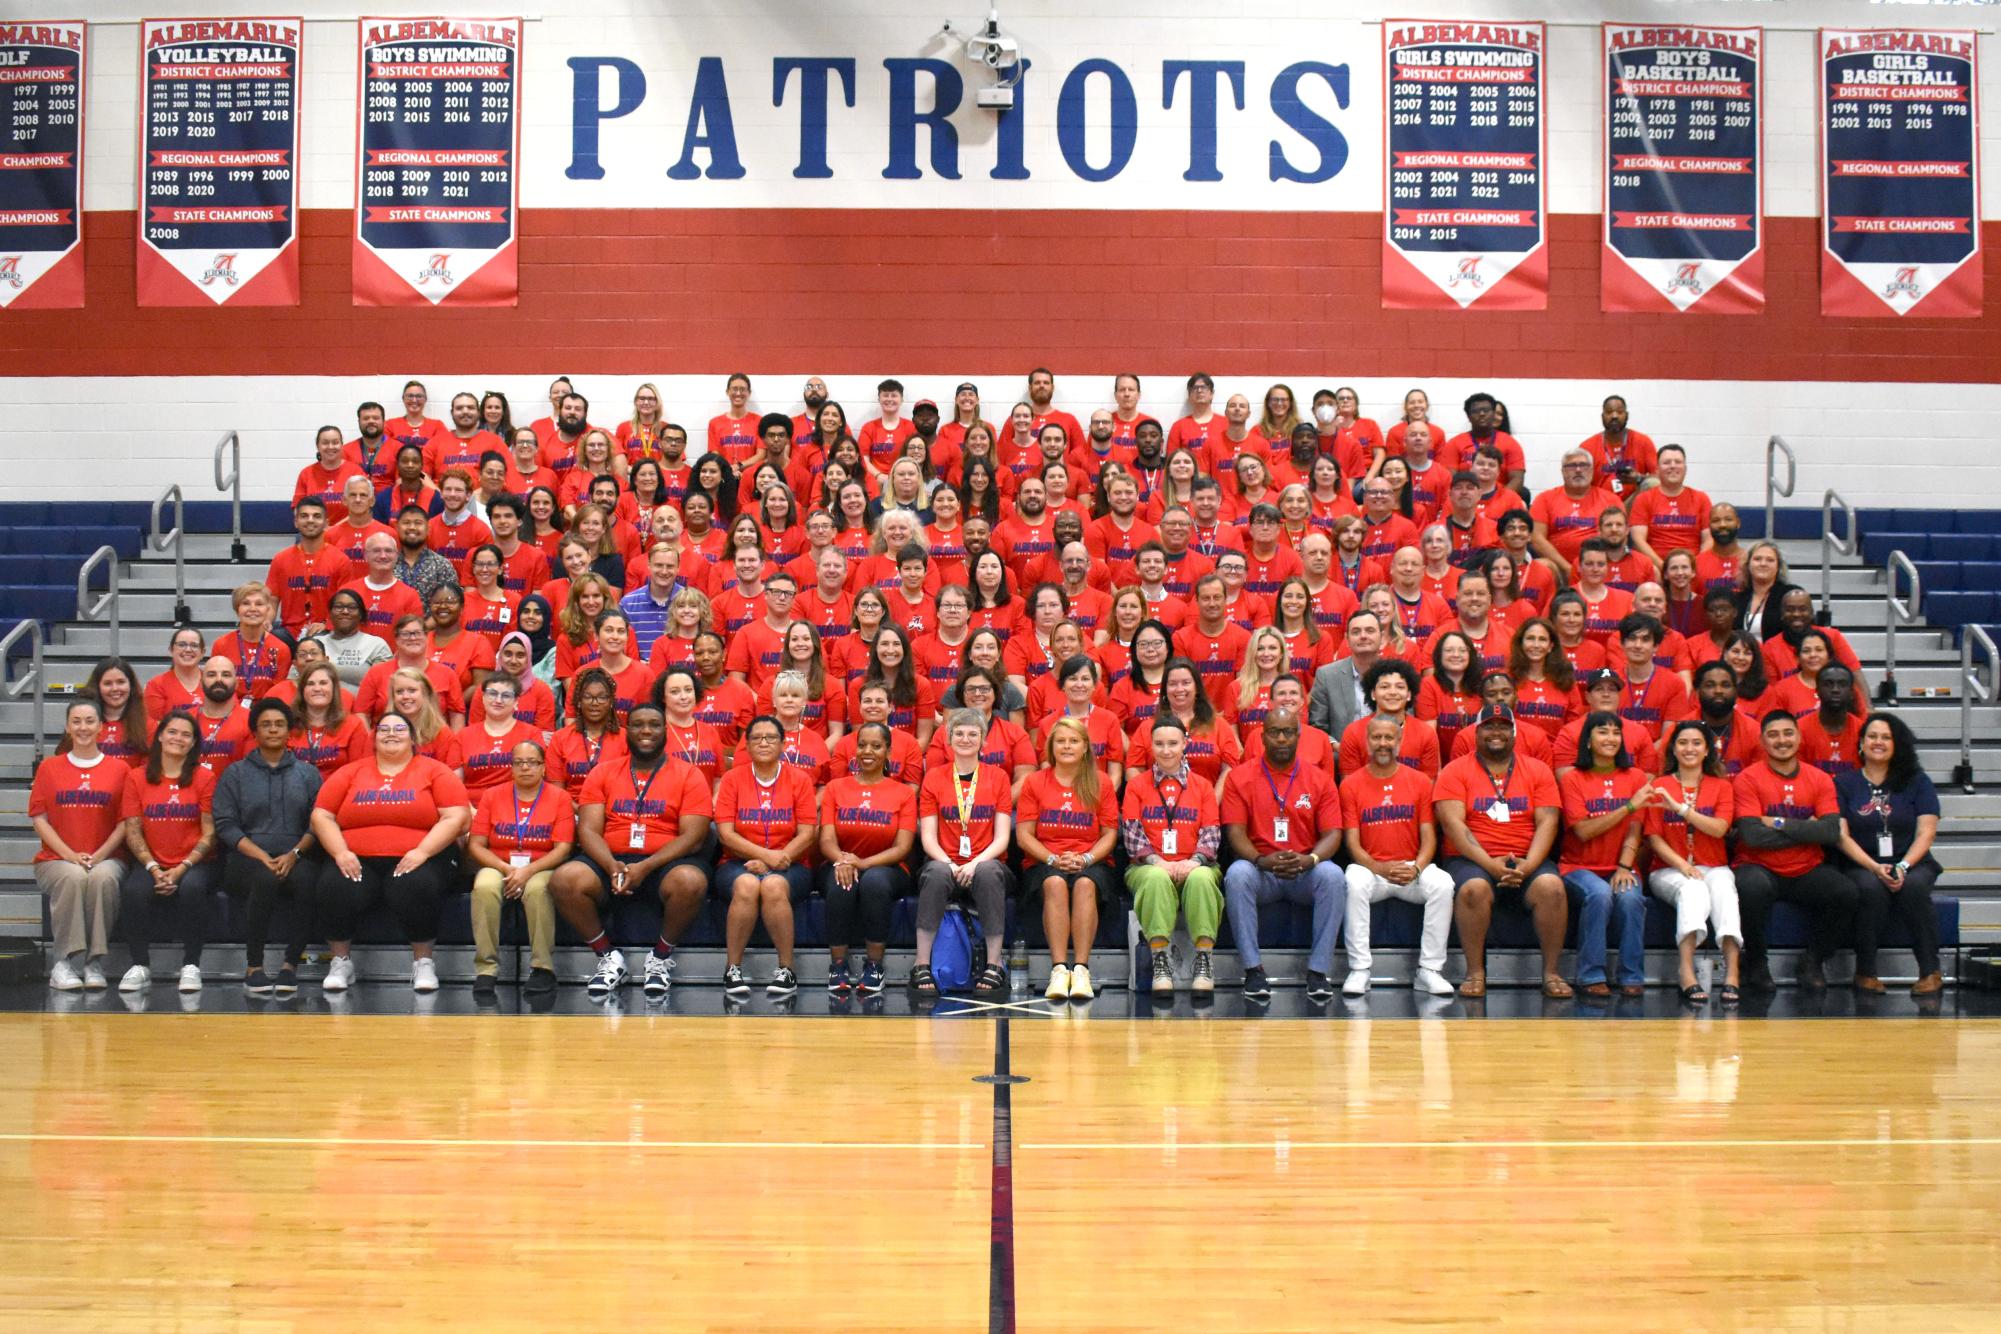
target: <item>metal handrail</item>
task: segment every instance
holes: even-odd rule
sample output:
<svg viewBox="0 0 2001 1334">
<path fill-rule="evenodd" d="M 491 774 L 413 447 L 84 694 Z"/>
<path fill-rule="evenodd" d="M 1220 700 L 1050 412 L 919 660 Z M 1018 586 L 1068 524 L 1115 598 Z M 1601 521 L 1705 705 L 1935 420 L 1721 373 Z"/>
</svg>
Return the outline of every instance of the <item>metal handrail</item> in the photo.
<svg viewBox="0 0 2001 1334">
<path fill-rule="evenodd" d="M 1902 550 L 1893 550 L 1887 558 L 1885 567 L 1886 589 L 1886 632 L 1884 677 L 1877 690 L 1877 701 L 1887 704 L 1896 702 L 1896 639 L 1899 628 L 1913 624 L 1920 618 L 1922 587 L 1918 568 Z M 1897 590 L 1897 577 L 1899 570 L 1903 571 L 1909 582 L 1908 598 L 1899 598 Z"/>
<path fill-rule="evenodd" d="M 150 547 L 155 552 L 165 551 L 171 546 L 174 557 L 176 589 L 174 616 L 176 625 L 185 625 L 192 619 L 186 593 L 184 543 L 184 508 L 182 492 L 179 484 L 173 484 L 153 502 L 151 513 Z M 161 533 L 161 510 L 169 500 L 173 503 L 174 525 L 170 532 Z"/>
<path fill-rule="evenodd" d="M 238 432 L 232 430 L 225 433 L 217 443 L 213 457 L 214 479 L 216 490 L 230 494 L 232 510 L 232 534 L 231 559 L 242 563 L 247 557 L 247 548 L 243 539 L 240 484 L 240 445 Z M 223 456 L 226 449 L 230 455 L 230 470 L 226 478 L 223 471 Z"/>
<path fill-rule="evenodd" d="M 1796 476 L 1796 458 L 1792 449 L 1780 436 L 1774 435 L 1768 438 L 1766 461 L 1765 540 L 1776 541 L 1776 498 L 1792 496 L 1795 488 Z M 1782 453 L 1787 463 L 1784 485 L 1777 483 L 1776 468 L 1776 457 Z"/>
<path fill-rule="evenodd" d="M 107 619 L 109 631 L 109 656 L 119 656 L 120 627 L 119 589 L 120 585 L 118 553 L 114 547 L 105 544 L 93 552 L 80 569 L 77 578 L 77 620 L 87 622 Z M 108 563 L 108 590 L 94 605 L 90 600 L 89 578 L 96 566 Z"/>
<path fill-rule="evenodd" d="M 1823 502 L 1823 529 L 1821 559 L 1821 605 L 1815 621 L 1824 627 L 1832 624 L 1831 600 L 1833 559 L 1837 557 L 1852 558 L 1859 553 L 1859 526 L 1857 510 L 1835 491 L 1830 489 L 1825 492 Z M 1846 538 L 1836 538 L 1833 516 L 1837 506 L 1845 518 Z"/>
<path fill-rule="evenodd" d="M 1973 735 L 1973 706 L 1976 698 L 1982 703 L 1992 703 L 2001 697 L 2001 651 L 1997 651 L 1996 643 L 1982 626 L 1969 624 L 1962 628 L 1960 729 L 1961 737 L 1961 758 L 1954 771 L 1953 781 L 1969 794 L 1975 790 L 1972 757 Z M 1986 650 L 1985 680 L 1974 664 L 1974 648 L 1976 641 Z"/>
<path fill-rule="evenodd" d="M 45 637 L 40 622 L 32 619 L 20 622 L 0 640 L 0 682 L 4 682 L 5 694 L 11 699 L 32 686 L 34 755 L 38 767 L 45 755 L 44 718 L 46 679 L 44 659 Z M 26 635 L 31 641 L 31 664 L 27 674 L 18 680 L 10 680 L 9 654 L 16 642 Z"/>
</svg>

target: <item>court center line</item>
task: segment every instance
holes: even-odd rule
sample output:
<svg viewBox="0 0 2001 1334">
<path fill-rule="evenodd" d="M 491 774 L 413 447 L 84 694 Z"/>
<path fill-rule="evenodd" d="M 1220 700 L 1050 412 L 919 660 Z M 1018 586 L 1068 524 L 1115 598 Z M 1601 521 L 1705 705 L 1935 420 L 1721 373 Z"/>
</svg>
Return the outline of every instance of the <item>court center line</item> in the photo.
<svg viewBox="0 0 2001 1334">
<path fill-rule="evenodd" d="M 1009 1024 L 1007 1014 L 997 1016 L 993 1081 L 993 1128 L 990 1199 L 989 1334 L 1015 1334 L 1016 1322 L 1011 1085 L 1014 1081 L 1010 1060 Z"/>
<path fill-rule="evenodd" d="M 1954 1147 L 2001 1146 L 2001 1137 L 1873 1137 L 1869 1138 L 1620 1140 L 1384 1140 L 1324 1141 L 1275 1139 L 1257 1140 L 1181 1140 L 1169 1142 L 1018 1142 L 1013 1147 L 1019 1152 L 1093 1152 L 1126 1153 L 1254 1151 L 1509 1150 L 1622 1150 Z"/>
<path fill-rule="evenodd" d="M 959 1141 L 836 1141 L 593 1139 L 537 1139 L 303 1136 L 113 1134 L 0 1132 L 0 1142 L 90 1143 L 95 1144 L 186 1144 L 326 1148 L 402 1148 L 484 1150 L 506 1149 L 679 1150 L 911 1151 L 960 1153 L 986 1150 L 985 1142 Z"/>
</svg>

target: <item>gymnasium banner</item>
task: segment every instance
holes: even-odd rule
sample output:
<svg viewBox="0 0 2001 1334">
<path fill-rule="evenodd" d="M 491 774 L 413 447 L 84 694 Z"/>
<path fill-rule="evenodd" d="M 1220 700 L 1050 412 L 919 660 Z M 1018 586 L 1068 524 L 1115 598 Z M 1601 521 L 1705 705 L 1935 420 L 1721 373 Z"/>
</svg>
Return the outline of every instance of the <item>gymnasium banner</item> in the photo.
<svg viewBox="0 0 2001 1334">
<path fill-rule="evenodd" d="M 1976 318 L 1982 313 L 1976 35 L 1971 31 L 1892 29 L 1819 30 L 1823 172 L 1822 307 L 1823 315 Z"/>
<path fill-rule="evenodd" d="M 1541 22 L 1502 23 L 1386 19 L 1383 24 L 1385 112 L 1385 218 L 1382 301 L 1386 308 L 1467 308 L 1477 302 L 1494 309 L 1546 309 L 1548 281 L 1544 105 L 1545 28 Z"/>
<path fill-rule="evenodd" d="M 7 135 L 0 143 L 0 308 L 72 308 L 84 305 L 84 278 L 80 218 L 82 207 L 82 150 L 85 118 L 86 26 L 82 21 L 0 22 L 0 123 Z"/>
<path fill-rule="evenodd" d="M 515 305 L 519 296 L 517 246 L 521 20 L 435 17 L 411 19 L 361 18 L 356 182 L 357 214 L 353 269 L 354 303 L 369 306 Z"/>
<path fill-rule="evenodd" d="M 137 299 L 140 306 L 296 306 L 300 299 L 297 235 L 301 17 L 149 20 L 141 24 L 140 226 L 137 259 Z"/>
<path fill-rule="evenodd" d="M 1761 28 L 1603 24 L 1605 153 L 1602 180 L 1601 306 L 1606 312 L 1756 314 L 1764 308 L 1762 105 L 1763 32 Z"/>
</svg>

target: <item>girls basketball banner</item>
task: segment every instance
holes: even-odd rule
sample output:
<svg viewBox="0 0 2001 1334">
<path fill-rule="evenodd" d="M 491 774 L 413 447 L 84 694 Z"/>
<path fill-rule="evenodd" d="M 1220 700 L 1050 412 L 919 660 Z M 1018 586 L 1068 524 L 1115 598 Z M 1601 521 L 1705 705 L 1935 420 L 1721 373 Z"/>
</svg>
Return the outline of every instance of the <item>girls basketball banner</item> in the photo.
<svg viewBox="0 0 2001 1334">
<path fill-rule="evenodd" d="M 1387 20 L 1383 23 L 1385 107 L 1385 235 L 1383 255 L 1383 306 L 1390 308 L 1466 308 L 1477 302 L 1494 309 L 1537 310 L 1546 308 L 1548 283 L 1544 111 L 1545 28 L 1540 22 L 1506 23 Z"/>
<path fill-rule="evenodd" d="M 85 299 L 80 226 L 86 44 L 84 21 L 59 22 L 0 22 L 0 125 L 7 135 L 0 143 L 0 307 L 43 308 L 82 307 Z"/>
<path fill-rule="evenodd" d="M 1822 313 L 1827 315 L 1977 318 L 1982 310 L 1976 36 L 1972 31 L 1820 29 L 1819 37 L 1821 79 L 1821 137 L 1823 157 Z"/>
<path fill-rule="evenodd" d="M 140 306 L 297 305 L 300 298 L 297 229 L 301 18 L 144 20 L 141 27 L 140 213 L 136 297 Z"/>
<path fill-rule="evenodd" d="M 354 296 L 356 305 L 515 305 L 518 298 L 517 246 L 521 19 L 361 19 L 359 111 Z"/>
<path fill-rule="evenodd" d="M 1602 197 L 1601 306 L 1607 312 L 1756 314 L 1764 307 L 1762 235 L 1762 28 L 1603 24 L 1605 154 Z"/>
</svg>

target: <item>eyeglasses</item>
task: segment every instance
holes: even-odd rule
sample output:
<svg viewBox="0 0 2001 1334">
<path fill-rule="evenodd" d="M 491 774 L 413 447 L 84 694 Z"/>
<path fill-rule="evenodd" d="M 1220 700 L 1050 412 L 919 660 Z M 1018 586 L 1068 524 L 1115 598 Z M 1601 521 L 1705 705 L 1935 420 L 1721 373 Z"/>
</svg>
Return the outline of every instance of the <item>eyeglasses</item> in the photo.
<svg viewBox="0 0 2001 1334">
<path fill-rule="evenodd" d="M 411 730 L 406 724 L 385 724 L 378 725 L 377 736 L 411 736 Z"/>
</svg>

